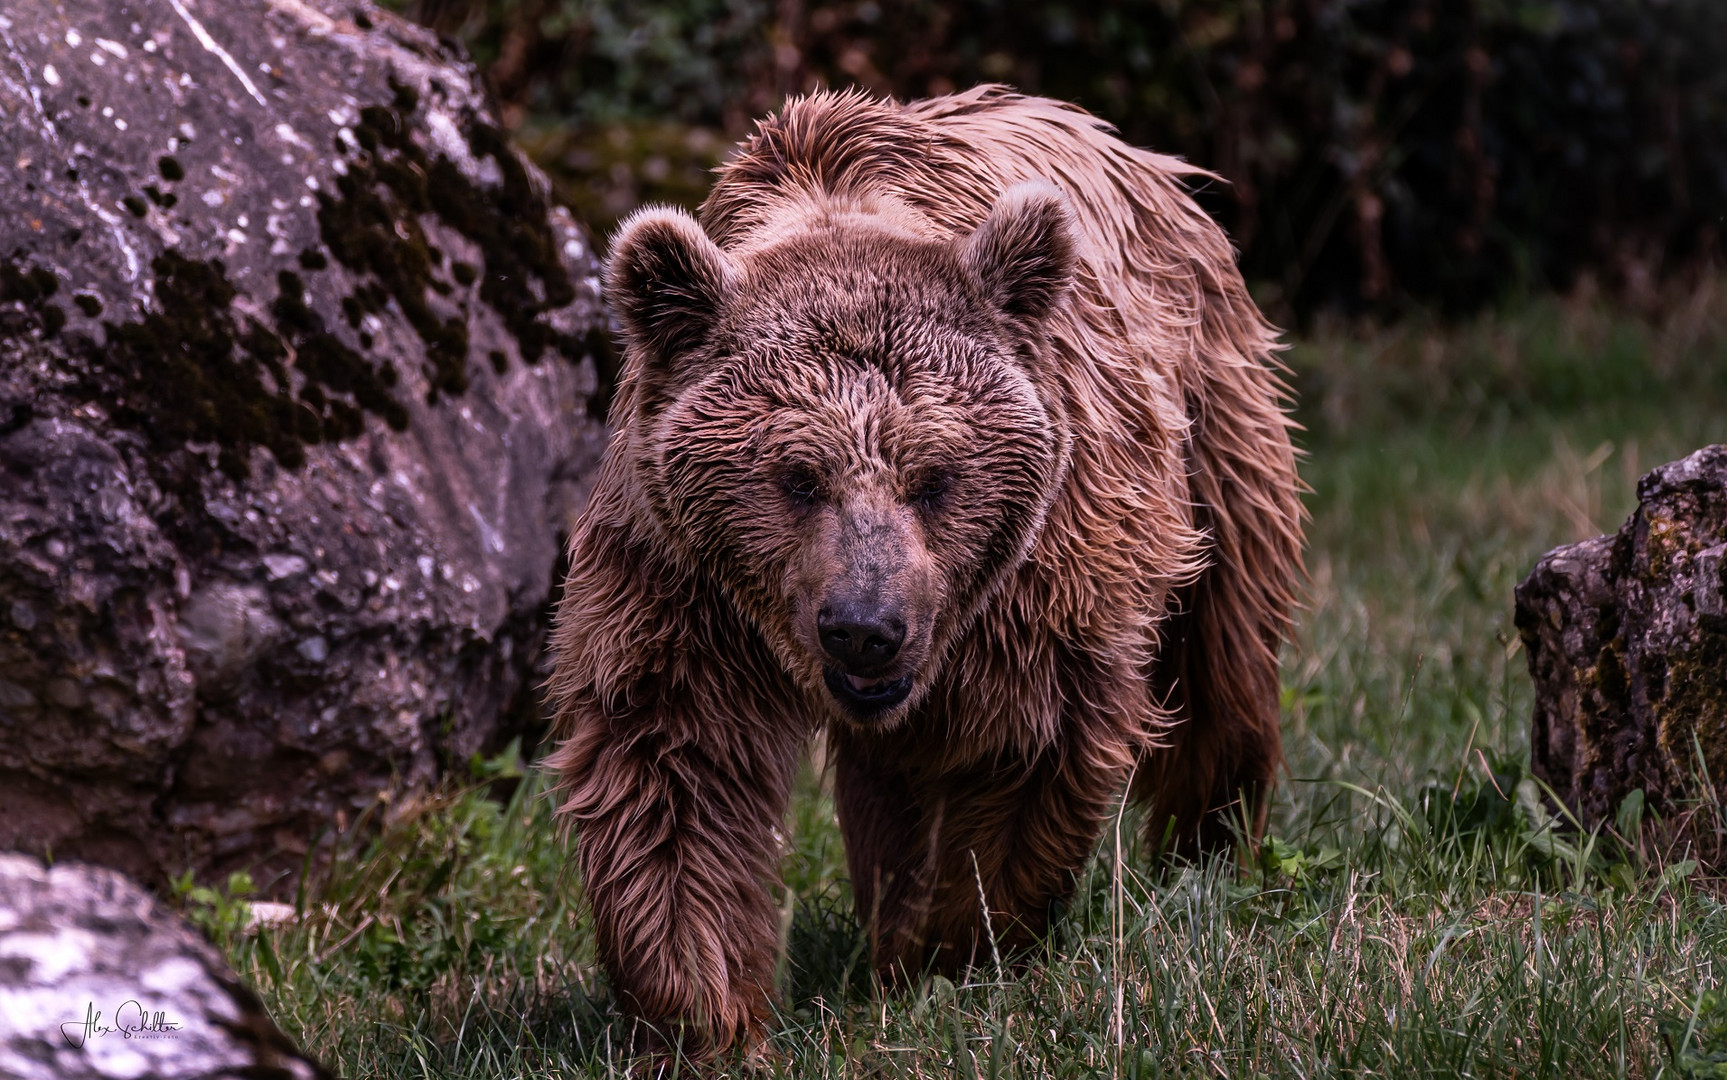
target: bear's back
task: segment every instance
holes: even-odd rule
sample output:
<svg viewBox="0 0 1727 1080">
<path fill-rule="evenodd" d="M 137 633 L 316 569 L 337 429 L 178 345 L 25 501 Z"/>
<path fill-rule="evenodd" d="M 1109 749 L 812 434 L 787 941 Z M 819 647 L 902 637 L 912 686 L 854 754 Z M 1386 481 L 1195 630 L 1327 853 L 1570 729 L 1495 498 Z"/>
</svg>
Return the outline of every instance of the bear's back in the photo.
<svg viewBox="0 0 1727 1080">
<path fill-rule="evenodd" d="M 822 93 L 788 102 L 780 113 L 765 120 L 725 166 L 701 212 L 702 225 L 723 246 L 770 227 L 783 203 L 813 195 L 865 200 L 886 197 L 911 206 L 938 236 L 962 236 L 980 225 L 1004 189 L 1028 180 L 1051 181 L 1068 194 L 1080 228 L 1081 294 L 1114 314 L 1107 320 L 1144 350 L 1166 357 L 1186 355 L 1194 346 L 1188 333 L 1171 330 L 1193 326 L 1202 305 L 1221 301 L 1257 332 L 1239 343 L 1248 355 L 1265 355 L 1274 336 L 1247 299 L 1228 239 L 1186 192 L 1186 183 L 1213 176 L 1176 158 L 1128 146 L 1102 121 L 1072 105 L 984 85 L 963 93 L 903 104 L 851 92 Z"/>
</svg>

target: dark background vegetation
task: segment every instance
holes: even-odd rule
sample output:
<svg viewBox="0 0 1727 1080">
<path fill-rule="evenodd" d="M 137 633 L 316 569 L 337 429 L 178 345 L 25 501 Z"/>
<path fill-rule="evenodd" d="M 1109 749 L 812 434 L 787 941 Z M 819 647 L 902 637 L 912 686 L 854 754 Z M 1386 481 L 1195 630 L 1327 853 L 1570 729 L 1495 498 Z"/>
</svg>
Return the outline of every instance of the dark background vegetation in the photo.
<svg viewBox="0 0 1727 1080">
<path fill-rule="evenodd" d="M 1130 141 L 1187 157 L 1227 179 L 1200 195 L 1240 245 L 1244 271 L 1273 315 L 1304 320 L 1317 312 L 1396 314 L 1417 306 L 1455 316 L 1525 293 L 1592 285 L 1642 305 L 1719 260 L 1727 211 L 1727 5 L 1717 0 L 1101 0 L 1092 4 L 1024 0 L 865 0 L 839 3 L 757 0 L 395 0 L 410 15 L 463 42 L 484 69 L 520 139 L 560 180 L 567 198 L 600 231 L 641 200 L 699 201 L 708 169 L 755 118 L 794 93 L 847 84 L 906 99 L 996 80 L 1080 104 L 1114 123 Z"/>
</svg>

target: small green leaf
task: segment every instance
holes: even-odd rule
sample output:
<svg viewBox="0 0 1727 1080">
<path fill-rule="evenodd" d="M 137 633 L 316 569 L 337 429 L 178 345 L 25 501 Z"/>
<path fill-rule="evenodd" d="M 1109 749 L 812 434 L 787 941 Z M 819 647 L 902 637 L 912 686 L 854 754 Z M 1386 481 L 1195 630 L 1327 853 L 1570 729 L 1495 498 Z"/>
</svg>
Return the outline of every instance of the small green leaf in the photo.
<svg viewBox="0 0 1727 1080">
<path fill-rule="evenodd" d="M 1633 841 L 1640 830 L 1645 804 L 1645 794 L 1642 788 L 1636 788 L 1627 794 L 1621 802 L 1615 814 L 1616 827 L 1621 836 L 1629 841 Z"/>
<path fill-rule="evenodd" d="M 258 952 L 262 966 L 268 971 L 275 983 L 280 986 L 285 981 L 282 969 L 271 940 L 271 935 L 268 928 L 260 931 L 257 937 Z"/>
<path fill-rule="evenodd" d="M 1692 876 L 1698 868 L 1697 862 L 1692 859 L 1686 859 L 1664 869 L 1661 875 L 1661 883 L 1663 887 L 1670 887 Z"/>
</svg>

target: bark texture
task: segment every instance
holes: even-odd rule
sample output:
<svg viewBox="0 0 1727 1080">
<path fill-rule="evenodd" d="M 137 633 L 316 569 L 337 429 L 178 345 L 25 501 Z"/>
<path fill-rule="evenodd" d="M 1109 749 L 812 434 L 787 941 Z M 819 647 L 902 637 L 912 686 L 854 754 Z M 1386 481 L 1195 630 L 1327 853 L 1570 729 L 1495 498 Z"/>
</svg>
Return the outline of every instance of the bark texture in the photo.
<svg viewBox="0 0 1727 1080">
<path fill-rule="evenodd" d="M 250 1078 L 254 1080 L 327 1080 L 329 1073 L 295 1047 L 209 944 L 132 882 L 114 871 L 80 864 L 60 864 L 48 870 L 33 858 L 0 854 L 0 1075 L 27 1080 Z"/>
<path fill-rule="evenodd" d="M 0 18 L 0 444 L 0 846 L 117 866 L 153 884 L 188 868 L 205 877 L 243 866 L 279 890 L 315 838 L 538 721 L 538 663 L 561 545 L 602 445 L 608 364 L 594 259 L 583 232 L 548 199 L 545 180 L 504 144 L 472 68 L 427 33 L 368 5 L 324 0 L 9 0 Z"/>
<path fill-rule="evenodd" d="M 1638 508 L 1618 533 L 1559 548 L 1545 555 L 1516 592 L 1516 617 L 1536 691 L 1531 748 L 1534 771 L 1589 825 L 1611 818 L 1625 796 L 1640 787 L 1652 804 L 1671 812 L 1707 794 L 1699 786 L 1705 773 L 1718 787 L 1727 774 L 1727 462 L 1727 446 L 1712 446 L 1650 472 L 1638 483 Z"/>
</svg>

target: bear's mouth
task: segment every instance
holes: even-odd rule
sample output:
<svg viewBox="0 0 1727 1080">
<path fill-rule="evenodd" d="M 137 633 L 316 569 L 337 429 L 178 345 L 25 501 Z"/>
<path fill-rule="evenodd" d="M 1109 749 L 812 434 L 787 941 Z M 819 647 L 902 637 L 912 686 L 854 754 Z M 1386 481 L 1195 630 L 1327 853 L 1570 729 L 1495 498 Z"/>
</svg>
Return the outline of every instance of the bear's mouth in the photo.
<svg viewBox="0 0 1727 1080">
<path fill-rule="evenodd" d="M 827 667 L 824 672 L 824 681 L 831 694 L 855 719 L 870 719 L 899 705 L 909 696 L 914 680 L 913 674 L 907 674 L 895 679 L 873 679 L 849 674 L 836 667 Z"/>
</svg>

